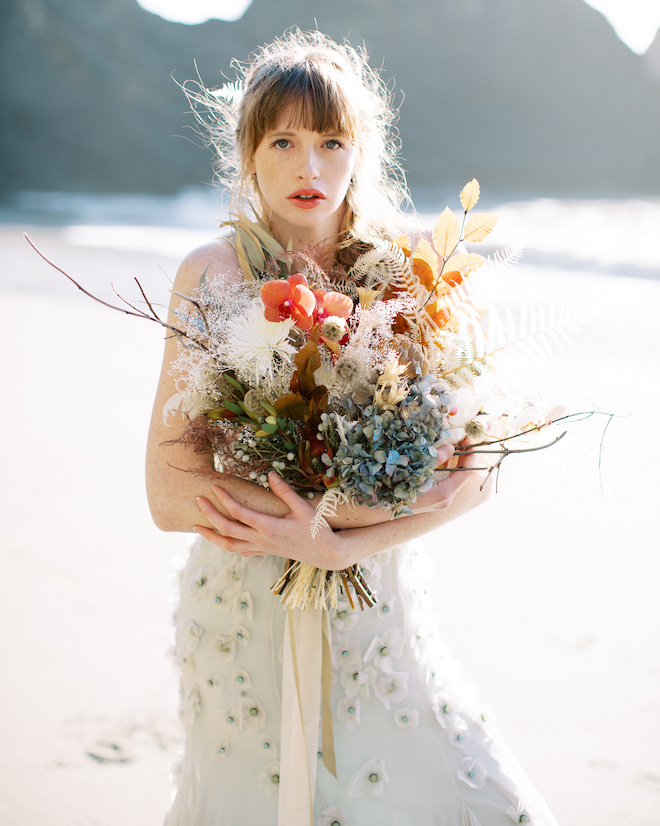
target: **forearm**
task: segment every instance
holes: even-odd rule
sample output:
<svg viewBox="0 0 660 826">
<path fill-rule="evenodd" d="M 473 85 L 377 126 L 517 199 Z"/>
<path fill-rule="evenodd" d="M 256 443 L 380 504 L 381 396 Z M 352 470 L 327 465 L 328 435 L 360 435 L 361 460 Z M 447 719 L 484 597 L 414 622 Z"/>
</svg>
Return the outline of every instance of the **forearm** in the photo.
<svg viewBox="0 0 660 826">
<path fill-rule="evenodd" d="M 457 493 L 450 506 L 442 510 L 424 511 L 408 516 L 370 526 L 358 527 L 341 531 L 343 539 L 354 551 L 362 559 L 417 538 L 437 529 L 463 515 L 487 500 L 491 490 L 490 482 L 482 489 L 485 477 L 483 472 L 475 471 L 470 473 L 470 477 Z"/>
<path fill-rule="evenodd" d="M 161 530 L 169 531 L 192 532 L 195 526 L 212 527 L 197 506 L 197 498 L 209 499 L 225 517 L 229 515 L 213 494 L 212 487 L 216 485 L 222 487 L 239 503 L 266 515 L 284 517 L 288 512 L 286 505 L 269 490 L 260 485 L 232 476 L 213 472 L 210 456 L 204 454 L 198 455 L 188 446 L 162 443 L 162 433 L 151 438 L 147 455 L 146 478 L 149 504 L 154 521 Z M 389 513 L 377 507 L 341 505 L 337 509 L 337 513 L 329 521 L 334 529 L 350 529 L 384 523 L 391 524 Z M 318 503 L 322 494 L 316 494 L 312 504 Z"/>
</svg>

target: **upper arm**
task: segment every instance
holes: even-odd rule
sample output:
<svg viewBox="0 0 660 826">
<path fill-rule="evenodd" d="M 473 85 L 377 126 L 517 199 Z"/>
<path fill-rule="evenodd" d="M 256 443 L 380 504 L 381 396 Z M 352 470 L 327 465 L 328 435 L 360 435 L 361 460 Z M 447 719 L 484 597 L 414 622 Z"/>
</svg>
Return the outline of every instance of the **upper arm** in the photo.
<svg viewBox="0 0 660 826">
<path fill-rule="evenodd" d="M 177 391 L 171 368 L 179 354 L 181 346 L 176 336 L 167 330 L 162 366 L 152 413 L 147 446 L 147 485 L 149 493 L 156 487 L 161 473 L 183 455 L 181 446 L 164 445 L 179 437 L 187 424 L 184 415 L 177 416 L 169 425 L 164 422 L 163 411 L 166 403 Z M 218 239 L 195 249 L 186 256 L 179 267 L 173 286 L 168 318 L 168 322 L 176 328 L 181 323 L 174 312 L 183 302 L 182 296 L 194 296 L 198 290 L 202 276 L 208 277 L 221 273 L 231 277 L 242 278 L 235 250 L 227 239 Z M 186 451 L 184 462 L 190 465 L 190 451 Z"/>
</svg>

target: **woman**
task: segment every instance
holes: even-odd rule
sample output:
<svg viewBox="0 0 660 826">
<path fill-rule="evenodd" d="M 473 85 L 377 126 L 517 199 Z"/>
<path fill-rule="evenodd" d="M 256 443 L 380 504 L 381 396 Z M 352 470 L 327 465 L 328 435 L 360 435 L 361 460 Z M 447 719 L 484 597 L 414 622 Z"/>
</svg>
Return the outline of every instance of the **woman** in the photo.
<svg viewBox="0 0 660 826">
<path fill-rule="evenodd" d="M 169 339 L 149 437 L 147 476 L 152 515 L 159 528 L 199 534 L 182 575 L 176 653 L 181 671 L 182 714 L 186 722 L 186 751 L 168 826 L 318 825 L 493 826 L 514 822 L 554 824 L 552 816 L 501 743 L 456 666 L 440 644 L 419 573 L 419 556 L 404 542 L 423 535 L 476 506 L 485 498 L 478 473 L 453 473 L 412 504 L 413 515 L 394 520 L 377 508 L 339 508 L 329 528 L 309 539 L 316 504 L 299 496 L 275 473 L 269 474 L 270 490 L 239 479 L 211 473 L 211 457 L 194 455 L 163 421 L 163 408 L 177 390 L 170 372 L 179 344 Z M 390 135 L 392 116 L 385 88 L 360 54 L 321 35 L 292 32 L 258 52 L 247 69 L 242 93 L 196 95 L 210 108 L 212 138 L 241 209 L 251 202 L 274 238 L 302 253 L 314 247 L 326 272 L 344 270 L 376 239 L 392 238 L 401 225 L 399 172 Z M 323 715 L 313 691 L 302 701 L 317 652 L 314 643 L 306 654 L 290 650 L 304 644 L 305 628 L 285 632 L 285 612 L 269 589 L 282 572 L 282 558 L 296 559 L 324 569 L 342 569 L 359 561 L 378 597 L 378 607 L 354 612 L 344 598 L 328 615 L 332 629 L 332 686 Z M 221 238 L 194 251 L 182 262 L 173 291 L 193 295 L 202 278 L 221 273 L 242 280 L 234 238 Z M 438 466 L 450 459 L 451 446 L 439 450 Z M 300 724 L 299 701 L 313 709 Z"/>
</svg>

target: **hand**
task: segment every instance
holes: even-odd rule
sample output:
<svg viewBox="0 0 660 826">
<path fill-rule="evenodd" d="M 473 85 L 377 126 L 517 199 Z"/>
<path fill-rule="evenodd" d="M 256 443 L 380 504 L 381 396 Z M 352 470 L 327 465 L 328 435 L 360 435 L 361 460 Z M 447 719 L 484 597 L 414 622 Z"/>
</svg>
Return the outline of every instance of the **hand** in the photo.
<svg viewBox="0 0 660 826">
<path fill-rule="evenodd" d="M 283 517 L 269 516 L 239 503 L 220 486 L 213 486 L 212 490 L 218 502 L 230 518 L 225 517 L 207 498 L 199 498 L 197 502 L 201 513 L 213 525 L 213 529 L 197 525 L 194 530 L 210 542 L 229 551 L 248 557 L 265 554 L 298 560 L 326 570 L 340 570 L 360 560 L 351 558 L 351 543 L 347 542 L 342 531 L 334 532 L 327 526 L 320 529 L 313 539 L 311 533 L 311 523 L 316 513 L 316 508 L 310 501 L 299 496 L 278 474 L 270 472 L 269 483 L 272 491 L 287 507 L 289 512 Z"/>
<path fill-rule="evenodd" d="M 475 454 L 461 453 L 453 467 L 444 467 L 450 460 L 454 453 L 454 448 L 450 445 L 443 445 L 438 449 L 437 472 L 445 472 L 444 477 L 438 480 L 434 480 L 433 485 L 429 491 L 417 499 L 411 506 L 413 514 L 427 513 L 441 511 L 450 508 L 457 493 L 467 483 L 477 467 Z M 470 441 L 466 439 L 460 443 L 460 447 L 465 448 L 469 447 Z"/>
</svg>

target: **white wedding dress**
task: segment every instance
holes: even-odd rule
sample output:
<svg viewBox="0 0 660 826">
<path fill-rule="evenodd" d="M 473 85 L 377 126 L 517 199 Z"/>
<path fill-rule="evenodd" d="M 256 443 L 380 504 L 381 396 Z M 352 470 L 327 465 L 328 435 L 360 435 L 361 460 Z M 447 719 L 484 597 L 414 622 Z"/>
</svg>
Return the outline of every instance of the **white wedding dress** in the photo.
<svg viewBox="0 0 660 826">
<path fill-rule="evenodd" d="M 450 653 L 443 647 L 424 583 L 429 581 L 427 558 L 416 544 L 388 551 L 366 560 L 362 568 L 378 599 L 377 607 L 353 611 L 345 600 L 331 613 L 333 676 L 331 695 L 337 779 L 324 766 L 320 742 L 314 802 L 313 826 L 510 826 L 515 823 L 556 826 L 555 819 L 497 733 Z M 175 798 L 166 826 L 290 826 L 278 819 L 278 797 L 284 777 L 280 777 L 283 637 L 286 612 L 269 589 L 281 574 L 282 560 L 271 557 L 244 559 L 197 538 L 182 574 L 180 603 L 176 617 L 176 655 L 181 672 L 181 712 L 186 728 L 186 745 Z"/>
</svg>

